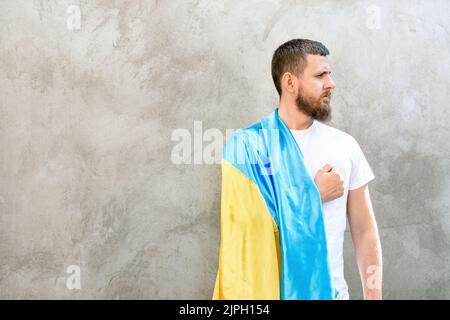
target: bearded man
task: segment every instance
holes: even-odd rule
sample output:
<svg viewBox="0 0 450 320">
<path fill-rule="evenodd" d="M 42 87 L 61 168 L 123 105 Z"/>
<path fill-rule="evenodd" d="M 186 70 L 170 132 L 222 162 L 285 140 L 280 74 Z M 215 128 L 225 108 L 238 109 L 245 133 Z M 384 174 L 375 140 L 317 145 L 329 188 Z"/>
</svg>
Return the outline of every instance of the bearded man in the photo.
<svg viewBox="0 0 450 320">
<path fill-rule="evenodd" d="M 222 154 L 222 181 L 220 222 L 221 230 L 219 265 L 212 299 L 349 299 L 348 287 L 344 278 L 343 244 L 347 220 L 349 224 L 365 299 L 381 299 L 382 266 L 381 247 L 376 223 L 369 193 L 368 183 L 374 179 L 374 175 L 357 141 L 350 135 L 326 124 L 331 118 L 331 95 L 335 87 L 328 60 L 329 50 L 320 42 L 304 39 L 294 39 L 283 44 L 275 50 L 272 60 L 272 77 L 280 98 L 279 104 L 269 116 L 249 127 L 236 131 L 224 147 Z"/>
</svg>

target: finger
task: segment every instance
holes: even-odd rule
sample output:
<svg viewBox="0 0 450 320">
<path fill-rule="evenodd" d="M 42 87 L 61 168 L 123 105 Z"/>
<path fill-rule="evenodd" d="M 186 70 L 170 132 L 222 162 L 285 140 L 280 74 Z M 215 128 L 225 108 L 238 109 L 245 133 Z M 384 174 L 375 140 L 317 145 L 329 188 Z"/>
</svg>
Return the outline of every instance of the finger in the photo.
<svg viewBox="0 0 450 320">
<path fill-rule="evenodd" d="M 336 167 L 332 167 L 334 168 L 330 171 L 339 175 L 343 175 L 342 174 L 338 168 Z"/>
</svg>

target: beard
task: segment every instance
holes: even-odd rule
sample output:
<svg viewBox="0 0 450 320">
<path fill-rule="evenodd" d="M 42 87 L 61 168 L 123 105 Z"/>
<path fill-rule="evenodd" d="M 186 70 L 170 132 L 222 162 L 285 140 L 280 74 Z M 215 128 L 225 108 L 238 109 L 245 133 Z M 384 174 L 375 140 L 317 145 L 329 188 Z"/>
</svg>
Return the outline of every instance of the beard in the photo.
<svg viewBox="0 0 450 320">
<path fill-rule="evenodd" d="M 331 99 L 331 90 L 323 94 L 317 99 L 315 99 L 302 95 L 300 91 L 296 99 L 296 103 L 298 110 L 315 119 L 323 122 L 327 122 L 331 120 L 331 109 L 330 105 Z M 327 97 L 325 102 L 323 101 L 324 97 Z"/>
</svg>

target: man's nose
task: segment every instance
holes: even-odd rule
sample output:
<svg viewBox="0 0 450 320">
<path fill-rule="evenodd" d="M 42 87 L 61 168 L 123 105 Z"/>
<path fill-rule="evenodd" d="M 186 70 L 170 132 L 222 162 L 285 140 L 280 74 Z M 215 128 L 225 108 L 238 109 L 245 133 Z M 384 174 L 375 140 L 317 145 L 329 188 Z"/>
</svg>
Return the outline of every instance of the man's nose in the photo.
<svg viewBox="0 0 450 320">
<path fill-rule="evenodd" d="M 328 76 L 324 86 L 325 89 L 334 89 L 336 87 L 335 83 L 331 77 L 332 76 Z"/>
</svg>

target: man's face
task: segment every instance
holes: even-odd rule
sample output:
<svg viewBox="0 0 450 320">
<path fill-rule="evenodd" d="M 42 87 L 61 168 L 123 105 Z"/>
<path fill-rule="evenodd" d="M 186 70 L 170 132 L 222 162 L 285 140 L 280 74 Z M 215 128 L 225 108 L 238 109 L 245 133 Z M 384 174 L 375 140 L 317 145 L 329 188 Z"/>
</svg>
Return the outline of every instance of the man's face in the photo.
<svg viewBox="0 0 450 320">
<path fill-rule="evenodd" d="M 327 121 L 331 119 L 331 109 L 330 105 L 331 99 L 331 92 L 335 87 L 335 83 L 332 81 L 330 68 L 327 57 L 324 56 L 308 54 L 306 59 L 307 63 L 303 73 L 299 78 L 299 84 L 296 102 L 298 109 L 313 118 L 322 121 Z"/>
</svg>

